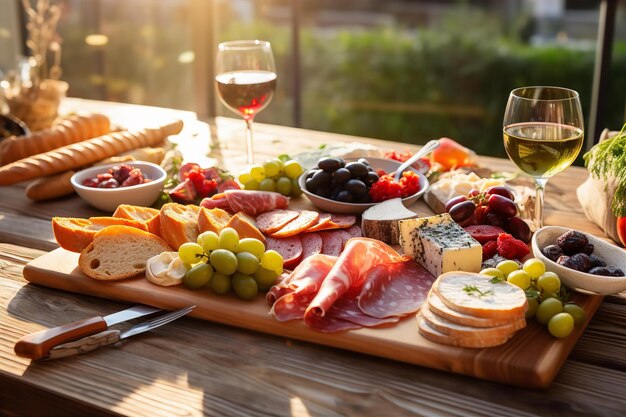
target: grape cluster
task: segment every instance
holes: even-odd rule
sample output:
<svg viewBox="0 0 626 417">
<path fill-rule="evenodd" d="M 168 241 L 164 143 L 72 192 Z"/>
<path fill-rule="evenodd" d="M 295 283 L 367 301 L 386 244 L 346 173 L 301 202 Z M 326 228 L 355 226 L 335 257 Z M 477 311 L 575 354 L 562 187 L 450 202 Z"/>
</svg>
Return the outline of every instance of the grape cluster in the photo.
<svg viewBox="0 0 626 417">
<path fill-rule="evenodd" d="M 318 160 L 317 169 L 312 169 L 307 173 L 305 185 L 307 190 L 316 195 L 338 201 L 352 203 L 367 203 L 372 201 L 369 192 L 371 186 L 379 180 L 379 176 L 371 166 L 367 159 L 361 158 L 356 162 L 352 162 L 346 163 L 342 158 L 325 157 Z"/>
<path fill-rule="evenodd" d="M 514 197 L 506 187 L 502 186 L 494 186 L 489 188 L 484 193 L 477 190 L 471 190 L 467 196 L 458 196 L 453 198 L 448 201 L 445 207 L 445 211 L 450 214 L 453 220 L 462 226 L 486 224 L 502 228 L 512 235 L 513 237 L 526 243 L 530 242 L 531 236 L 531 232 L 529 226 L 521 218 L 517 217 L 517 207 L 514 202 Z"/>
<path fill-rule="evenodd" d="M 575 325 L 582 325 L 585 320 L 585 312 L 581 307 L 573 303 L 564 303 L 563 301 L 566 296 L 565 289 L 561 287 L 560 277 L 554 272 L 546 271 L 544 263 L 540 259 L 533 258 L 528 260 L 521 266 L 516 261 L 510 260 L 502 261 L 494 268 L 487 268 L 481 271 L 480 274 L 492 276 L 495 281 L 506 281 L 519 287 L 526 292 L 528 307 L 526 318 L 536 317 L 538 322 L 548 326 L 548 331 L 554 336 L 560 338 L 567 337 L 573 330 Z"/>
<path fill-rule="evenodd" d="M 257 190 L 278 192 L 285 196 L 299 196 L 301 192 L 298 182 L 298 177 L 303 173 L 304 169 L 298 161 L 294 160 L 283 160 L 276 158 L 266 161 L 261 165 L 256 164 L 249 167 L 248 171 L 240 173 L 238 179 L 240 183 L 244 185 L 244 189 L 249 190 Z"/>
<path fill-rule="evenodd" d="M 241 299 L 250 300 L 255 298 L 259 292 L 270 288 L 283 271 L 283 258 L 279 253 L 273 250 L 265 251 L 265 245 L 257 239 L 249 238 L 240 239 L 236 230 L 232 228 L 224 228 L 219 235 L 211 231 L 204 232 L 198 236 L 197 243 L 189 242 L 182 244 L 178 251 L 179 257 L 187 267 L 187 272 L 183 280 L 184 285 L 192 289 L 198 289 L 209 286 L 215 294 L 227 294 L 232 290 Z"/>
</svg>

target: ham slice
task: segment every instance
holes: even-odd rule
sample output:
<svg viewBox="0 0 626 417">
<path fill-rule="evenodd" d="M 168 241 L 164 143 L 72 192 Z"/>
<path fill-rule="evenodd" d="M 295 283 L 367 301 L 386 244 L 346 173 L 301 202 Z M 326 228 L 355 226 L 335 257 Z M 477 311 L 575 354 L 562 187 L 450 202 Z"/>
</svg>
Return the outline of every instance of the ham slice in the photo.
<svg viewBox="0 0 626 417">
<path fill-rule="evenodd" d="M 201 206 L 208 208 L 221 208 L 234 213 L 241 211 L 249 215 L 254 216 L 276 209 L 287 209 L 289 198 L 275 192 L 228 189 L 223 193 L 217 194 L 210 198 L 202 199 Z M 224 202 L 225 197 L 226 203 Z"/>
<path fill-rule="evenodd" d="M 369 270 L 380 264 L 394 263 L 407 261 L 409 257 L 401 256 L 390 247 L 381 242 L 372 239 L 362 238 L 355 238 L 349 240 L 343 252 L 323 282 L 317 294 L 306 310 L 304 318 L 306 324 L 319 330 L 327 331 L 326 322 L 322 319 L 340 297 L 348 293 L 359 293 Z"/>
<path fill-rule="evenodd" d="M 358 308 L 367 315 L 378 318 L 396 317 L 416 312 L 425 300 L 435 279 L 436 278 L 414 260 L 402 262 L 379 264 L 367 272 L 361 292 L 358 298 Z"/>
</svg>

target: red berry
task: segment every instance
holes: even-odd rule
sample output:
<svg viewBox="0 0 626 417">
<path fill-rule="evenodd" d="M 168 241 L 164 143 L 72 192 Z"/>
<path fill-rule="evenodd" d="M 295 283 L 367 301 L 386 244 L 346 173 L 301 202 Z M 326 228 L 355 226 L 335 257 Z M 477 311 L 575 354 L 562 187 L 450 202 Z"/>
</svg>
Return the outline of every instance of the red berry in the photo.
<svg viewBox="0 0 626 417">
<path fill-rule="evenodd" d="M 494 240 L 486 242 L 483 246 L 483 261 L 492 258 L 495 254 L 499 253 L 497 251 L 497 242 Z"/>
</svg>

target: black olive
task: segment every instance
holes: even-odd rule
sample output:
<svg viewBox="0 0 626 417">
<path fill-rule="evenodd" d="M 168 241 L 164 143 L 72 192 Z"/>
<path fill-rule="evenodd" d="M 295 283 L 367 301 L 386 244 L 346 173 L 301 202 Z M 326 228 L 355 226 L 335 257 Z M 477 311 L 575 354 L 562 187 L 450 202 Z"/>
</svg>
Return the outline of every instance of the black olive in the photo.
<svg viewBox="0 0 626 417">
<path fill-rule="evenodd" d="M 355 198 L 353 194 L 346 190 L 341 190 L 337 195 L 336 199 L 337 201 L 351 203 L 355 201 Z"/>
<path fill-rule="evenodd" d="M 329 187 L 330 189 L 330 184 L 332 179 L 332 175 L 325 171 L 318 171 L 312 178 L 312 180 L 316 181 L 316 187 L 318 188 L 323 185 Z"/>
<path fill-rule="evenodd" d="M 315 192 L 316 195 L 326 198 L 329 198 L 330 196 L 331 189 L 329 184 L 324 184 L 319 186 L 318 186 Z"/>
<path fill-rule="evenodd" d="M 305 182 L 305 189 L 312 193 L 316 193 L 317 187 L 317 181 L 311 178 L 308 178 Z"/>
<path fill-rule="evenodd" d="M 368 168 L 370 165 L 370 164 L 368 160 L 364 158 L 359 158 L 357 162 L 361 163 L 367 166 Z"/>
<path fill-rule="evenodd" d="M 563 255 L 563 251 L 562 250 L 559 246 L 555 245 L 550 245 L 545 247 L 542 251 L 543 255 L 547 257 L 549 259 L 555 262 Z"/>
<path fill-rule="evenodd" d="M 379 175 L 372 171 L 367 173 L 366 185 L 370 186 L 379 180 Z"/>
<path fill-rule="evenodd" d="M 606 267 L 595 267 L 589 270 L 589 273 L 596 275 L 607 276 L 611 276 L 615 277 L 624 276 L 624 272 L 621 269 L 614 266 L 610 266 Z"/>
<path fill-rule="evenodd" d="M 346 183 L 347 181 L 351 179 L 351 173 L 345 168 L 338 168 L 333 174 L 333 180 L 334 180 L 336 184 L 340 184 L 341 185 Z"/>
<path fill-rule="evenodd" d="M 338 158 L 328 157 L 323 157 L 325 158 L 321 158 L 318 162 L 318 167 L 323 170 L 327 172 L 331 173 L 335 171 L 340 168 L 341 168 L 341 163 L 339 159 Z"/>
<path fill-rule="evenodd" d="M 368 172 L 366 165 L 362 163 L 358 162 L 351 162 L 347 164 L 346 163 L 346 167 L 350 172 L 353 178 L 357 178 L 355 179 L 366 177 Z"/>
<path fill-rule="evenodd" d="M 356 179 L 351 179 L 345 183 L 344 188 L 356 196 L 362 196 L 366 194 L 367 194 L 367 188 L 364 182 L 361 181 Z"/>
</svg>

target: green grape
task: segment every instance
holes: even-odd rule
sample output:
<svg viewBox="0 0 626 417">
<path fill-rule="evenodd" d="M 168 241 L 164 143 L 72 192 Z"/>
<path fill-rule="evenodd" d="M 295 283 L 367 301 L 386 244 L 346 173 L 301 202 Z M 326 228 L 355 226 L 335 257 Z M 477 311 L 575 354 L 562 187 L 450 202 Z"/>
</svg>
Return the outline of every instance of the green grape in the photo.
<svg viewBox="0 0 626 417">
<path fill-rule="evenodd" d="M 254 279 L 255 279 L 258 285 L 260 290 L 267 290 L 274 285 L 279 275 L 276 271 L 267 269 L 262 267 L 259 267 L 254 275 Z"/>
<path fill-rule="evenodd" d="M 259 190 L 260 184 L 259 182 L 253 179 L 252 179 L 247 182 L 243 183 L 244 187 L 244 189 L 249 190 Z"/>
<path fill-rule="evenodd" d="M 228 250 L 224 249 L 219 249 L 212 251 L 210 257 L 210 262 L 217 272 L 226 275 L 232 275 L 236 271 L 238 266 L 238 262 L 235 254 Z"/>
<path fill-rule="evenodd" d="M 266 178 L 265 170 L 263 166 L 256 164 L 258 165 L 252 165 L 250 168 L 250 174 L 253 180 L 254 180 L 260 183 L 262 181 Z"/>
<path fill-rule="evenodd" d="M 262 180 L 259 185 L 259 190 L 264 191 L 276 191 L 276 181 L 270 178 L 265 178 L 267 179 Z"/>
<path fill-rule="evenodd" d="M 530 275 L 526 271 L 522 270 L 517 270 L 511 272 L 507 277 L 507 282 L 517 286 L 523 290 L 530 288 L 531 279 Z"/>
<path fill-rule="evenodd" d="M 533 297 L 527 297 L 528 307 L 528 308 L 525 314 L 525 317 L 528 318 L 534 317 L 537 311 L 539 304 L 537 298 Z"/>
<path fill-rule="evenodd" d="M 265 245 L 260 240 L 253 238 L 245 238 L 240 240 L 236 248 L 235 253 L 248 252 L 254 255 L 259 260 L 265 251 Z"/>
<path fill-rule="evenodd" d="M 281 176 L 284 172 L 284 165 L 283 161 L 278 158 L 272 158 L 271 161 L 275 163 L 278 167 L 279 170 L 277 175 Z"/>
<path fill-rule="evenodd" d="M 570 335 L 574 327 L 574 319 L 569 313 L 561 312 L 551 317 L 548 323 L 548 329 L 551 335 L 555 337 L 562 338 L 566 337 Z"/>
<path fill-rule="evenodd" d="M 276 181 L 276 191 L 285 196 L 289 196 L 291 194 L 292 190 L 292 180 L 286 177 L 279 177 Z"/>
<path fill-rule="evenodd" d="M 251 275 L 255 273 L 259 267 L 259 261 L 256 256 L 251 253 L 247 252 L 239 252 L 236 256 L 238 263 L 237 271 L 243 274 Z"/>
<path fill-rule="evenodd" d="M 293 179 L 292 182 L 291 196 L 296 197 L 300 196 L 302 193 L 302 191 L 298 182 L 298 179 Z"/>
<path fill-rule="evenodd" d="M 186 264 L 193 264 L 197 263 L 201 261 L 204 254 L 204 250 L 199 244 L 191 242 L 186 242 L 181 245 L 178 250 L 178 254 L 180 259 Z"/>
<path fill-rule="evenodd" d="M 536 279 L 540 277 L 545 271 L 545 265 L 541 260 L 534 258 L 527 260 L 523 265 L 523 270 L 526 271 L 531 278 Z"/>
<path fill-rule="evenodd" d="M 234 291 L 239 298 L 246 300 L 251 300 L 257 297 L 258 291 L 258 286 L 255 280 L 249 275 L 244 274 L 240 273 L 235 273 L 232 278 L 232 286 Z"/>
<path fill-rule="evenodd" d="M 503 272 L 499 269 L 495 268 L 487 268 L 485 269 L 484 269 L 479 272 L 481 275 L 485 275 L 497 278 L 504 280 L 504 276 Z"/>
<path fill-rule="evenodd" d="M 558 292 L 561 286 L 560 280 L 557 274 L 553 272 L 548 271 L 541 274 L 537 280 L 537 287 L 544 292 L 544 298 L 545 294 L 556 293 Z"/>
<path fill-rule="evenodd" d="M 197 243 L 202 246 L 205 253 L 209 254 L 211 251 L 219 248 L 219 237 L 215 232 L 211 231 L 207 231 L 200 234 L 197 239 Z"/>
<path fill-rule="evenodd" d="M 183 279 L 183 282 L 186 287 L 193 289 L 198 289 L 203 287 L 210 283 L 214 271 L 210 264 L 203 263 L 199 263 L 188 270 Z"/>
<path fill-rule="evenodd" d="M 299 162 L 294 160 L 289 160 L 291 161 L 287 161 L 284 165 L 284 171 L 287 176 L 291 179 L 296 179 L 304 172 L 303 168 Z"/>
<path fill-rule="evenodd" d="M 281 255 L 277 252 L 273 250 L 267 250 L 261 257 L 260 262 L 262 267 L 271 270 L 275 271 L 280 274 L 283 268 L 283 259 Z"/>
<path fill-rule="evenodd" d="M 243 172 L 238 175 L 238 180 L 241 184 L 245 184 L 253 179 L 251 175 L 250 172 Z"/>
<path fill-rule="evenodd" d="M 581 325 L 584 323 L 586 316 L 584 309 L 577 305 L 572 303 L 564 304 L 564 312 L 569 314 L 573 317 L 575 326 Z"/>
<path fill-rule="evenodd" d="M 516 262 L 512 260 L 507 260 L 505 261 L 501 261 L 501 262 L 497 264 L 496 268 L 500 270 L 503 273 L 504 277 L 508 277 L 508 275 L 512 272 L 520 269 L 519 264 Z"/>
<path fill-rule="evenodd" d="M 274 177 L 279 175 L 280 171 L 280 166 L 273 160 L 269 160 L 263 163 L 263 167 L 265 170 L 265 174 L 266 178 Z"/>
<path fill-rule="evenodd" d="M 210 282 L 210 286 L 214 293 L 222 295 L 230 292 L 232 284 L 231 282 L 231 278 L 229 275 L 225 275 L 216 271 L 214 273 Z"/>
<path fill-rule="evenodd" d="M 218 240 L 219 248 L 228 250 L 234 252 L 239 242 L 239 236 L 236 230 L 227 226 L 226 228 L 222 229 L 219 235 Z"/>
<path fill-rule="evenodd" d="M 536 317 L 538 322 L 542 324 L 546 325 L 553 316 L 563 311 L 563 306 L 560 300 L 553 298 L 549 298 L 543 300 L 539 305 L 536 312 Z"/>
</svg>

